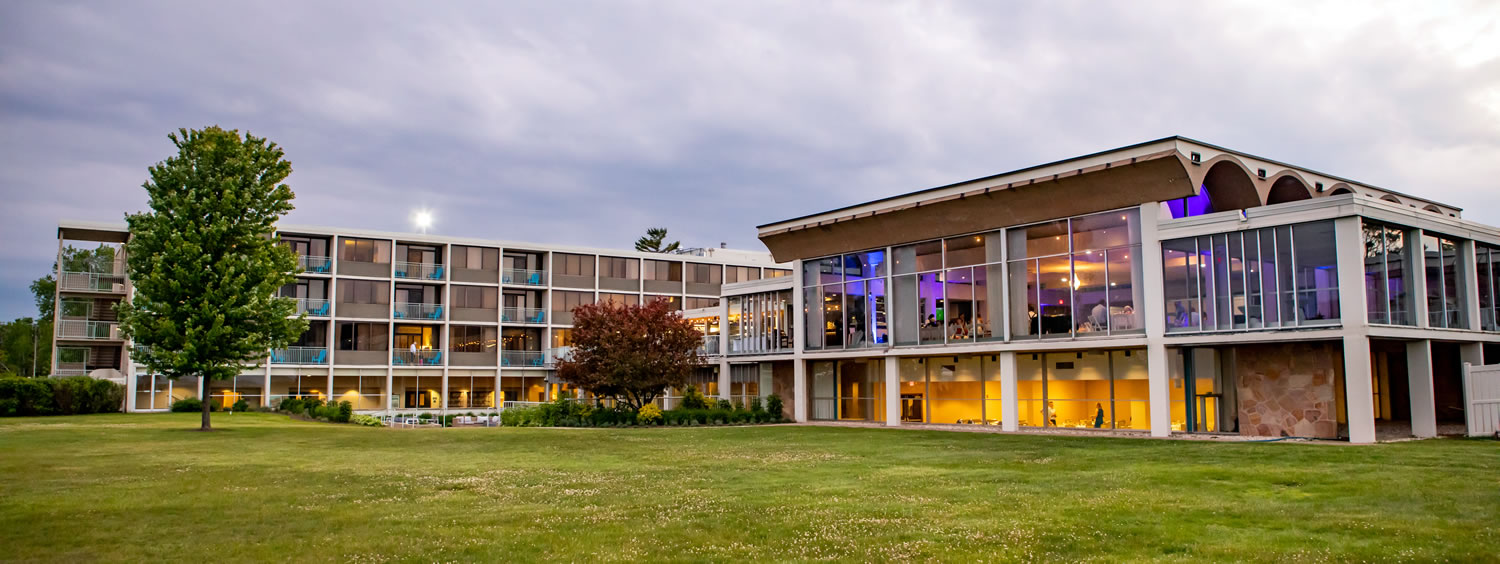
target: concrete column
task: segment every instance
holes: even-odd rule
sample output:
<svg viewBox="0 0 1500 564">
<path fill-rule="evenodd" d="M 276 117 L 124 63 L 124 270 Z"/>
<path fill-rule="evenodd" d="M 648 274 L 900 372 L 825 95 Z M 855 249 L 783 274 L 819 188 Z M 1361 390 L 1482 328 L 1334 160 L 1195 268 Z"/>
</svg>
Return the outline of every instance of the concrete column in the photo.
<svg viewBox="0 0 1500 564">
<path fill-rule="evenodd" d="M 1416 327 L 1423 328 L 1430 326 L 1429 317 L 1429 305 L 1427 301 L 1427 282 L 1425 272 L 1425 253 L 1422 246 L 1422 239 L 1423 231 L 1419 229 L 1410 229 L 1405 232 L 1405 251 L 1407 264 L 1411 265 L 1408 277 L 1402 281 L 1407 285 L 1413 323 Z"/>
<path fill-rule="evenodd" d="M 1477 264 L 1475 250 L 1475 243 L 1471 240 L 1460 240 L 1458 244 L 1458 262 L 1456 272 L 1458 280 L 1458 288 L 1461 300 L 1460 308 L 1465 328 L 1479 330 L 1480 319 L 1479 296 L 1477 278 Z"/>
<path fill-rule="evenodd" d="M 1151 437 L 1169 437 L 1171 432 L 1170 377 L 1170 363 L 1167 349 L 1165 344 L 1157 342 L 1148 344 L 1147 351 L 1149 399 L 1149 416 Z"/>
<path fill-rule="evenodd" d="M 1158 231 L 1160 204 L 1154 202 L 1141 205 L 1139 210 L 1141 249 L 1139 253 L 1142 285 L 1146 290 L 1136 308 L 1144 318 L 1147 341 L 1149 412 L 1151 437 L 1166 437 L 1170 435 L 1171 407 L 1169 398 L 1170 370 L 1165 341 L 1165 311 L 1163 262 Z"/>
<path fill-rule="evenodd" d="M 136 411 L 137 379 L 133 364 L 127 364 L 123 366 L 127 382 L 126 383 L 125 410 L 127 413 Z M 153 376 L 152 395 L 154 400 L 154 378 Z M 262 397 L 264 402 L 265 395 L 264 391 Z"/>
<path fill-rule="evenodd" d="M 718 398 L 726 400 L 731 400 L 730 389 L 731 391 L 731 374 L 730 363 L 726 360 L 721 360 L 718 364 L 718 385 L 719 391 Z"/>
<path fill-rule="evenodd" d="M 1019 429 L 1019 405 L 1017 387 L 1017 360 L 1016 353 L 1012 351 L 1000 352 L 997 359 L 1000 365 L 1002 417 L 1002 430 L 1013 432 Z"/>
<path fill-rule="evenodd" d="M 1431 359 L 1430 341 L 1424 340 L 1406 342 L 1407 371 L 1410 398 L 1411 424 L 1413 437 L 1428 438 L 1436 436 L 1436 419 L 1434 386 Z"/>
<path fill-rule="evenodd" d="M 1335 220 L 1335 245 L 1339 286 L 1339 300 L 1341 325 L 1346 329 L 1352 330 L 1362 336 L 1368 332 L 1368 316 L 1364 280 L 1364 257 L 1365 251 L 1361 221 L 1359 217 L 1343 217 Z"/>
<path fill-rule="evenodd" d="M 892 427 L 901 426 L 899 364 L 899 358 L 887 356 L 883 359 L 884 369 L 885 399 L 885 410 L 886 425 Z"/>
<path fill-rule="evenodd" d="M 1343 338 L 1343 348 L 1346 409 L 1350 442 L 1358 444 L 1374 443 L 1376 439 L 1371 371 L 1370 346 L 1368 337 L 1363 334 L 1346 334 Z"/>
<path fill-rule="evenodd" d="M 397 395 L 393 387 L 393 369 L 390 365 L 388 360 L 388 364 L 386 367 L 386 377 L 385 386 L 386 396 L 383 400 L 385 403 L 385 407 L 388 412 L 392 410 L 391 406 L 393 397 Z"/>
<path fill-rule="evenodd" d="M 1472 364 L 1477 367 L 1484 365 L 1486 361 L 1483 354 L 1483 343 L 1479 342 L 1460 343 L 1460 362 Z M 1495 364 L 1499 359 L 1487 359 L 1491 364 Z"/>
<path fill-rule="evenodd" d="M 798 357 L 794 362 L 793 388 L 794 390 L 792 399 L 793 409 L 793 419 L 797 422 L 806 422 L 808 418 L 808 402 L 810 393 L 807 383 L 806 362 Z"/>
</svg>

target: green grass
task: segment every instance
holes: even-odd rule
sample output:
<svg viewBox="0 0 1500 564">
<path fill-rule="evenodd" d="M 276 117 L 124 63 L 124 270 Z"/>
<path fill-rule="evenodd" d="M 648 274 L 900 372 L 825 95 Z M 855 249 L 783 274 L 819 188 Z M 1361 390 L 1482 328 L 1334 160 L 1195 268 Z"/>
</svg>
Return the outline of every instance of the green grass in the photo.
<svg viewBox="0 0 1500 564">
<path fill-rule="evenodd" d="M 396 430 L 298 422 L 273 414 L 215 414 L 216 433 L 195 433 L 197 413 L 13 419 L 0 421 L 0 560 L 87 561 L 322 560 L 326 561 L 675 560 L 1263 560 L 1494 561 L 1500 544 L 1500 446 L 1493 441 L 1441 440 L 1372 446 L 1218 443 L 817 427 L 774 427 L 616 430 L 474 429 Z"/>
</svg>

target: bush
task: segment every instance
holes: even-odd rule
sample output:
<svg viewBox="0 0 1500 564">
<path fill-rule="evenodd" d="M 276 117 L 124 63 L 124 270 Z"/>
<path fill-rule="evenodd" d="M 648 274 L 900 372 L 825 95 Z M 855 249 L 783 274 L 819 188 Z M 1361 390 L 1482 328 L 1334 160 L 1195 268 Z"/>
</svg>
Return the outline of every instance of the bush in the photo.
<svg viewBox="0 0 1500 564">
<path fill-rule="evenodd" d="M 291 398 L 285 399 L 279 404 L 278 409 L 282 411 L 294 414 L 299 414 L 303 412 L 304 408 L 304 403 L 301 398 Z"/>
<path fill-rule="evenodd" d="M 654 404 L 645 404 L 636 415 L 637 422 L 643 425 L 656 425 L 661 423 L 663 419 L 662 412 L 659 407 Z"/>
<path fill-rule="evenodd" d="M 777 394 L 771 394 L 766 399 L 766 410 L 771 417 L 770 421 L 781 421 L 784 416 L 784 407 L 782 399 Z"/>
<path fill-rule="evenodd" d="M 337 422 L 346 423 L 351 421 L 353 413 L 352 403 L 348 401 L 342 401 L 338 403 L 337 414 Z"/>
<path fill-rule="evenodd" d="M 240 398 L 233 403 L 231 407 L 231 411 L 236 412 L 242 412 L 249 411 L 250 407 L 246 399 Z"/>
<path fill-rule="evenodd" d="M 764 413 L 765 410 L 759 397 L 753 397 L 750 401 L 748 408 L 752 413 Z"/>
<path fill-rule="evenodd" d="M 202 402 L 198 398 L 192 397 L 177 400 L 171 403 L 170 412 L 202 412 Z"/>
<path fill-rule="evenodd" d="M 363 426 L 380 427 L 384 425 L 379 418 L 372 416 L 360 414 L 355 414 L 350 417 L 350 422 L 357 425 Z"/>
<path fill-rule="evenodd" d="M 695 385 L 689 385 L 684 391 L 680 407 L 682 409 L 705 409 L 709 408 L 709 402 L 707 398 L 701 394 Z"/>
<path fill-rule="evenodd" d="M 714 407 L 719 410 L 733 410 L 734 406 L 729 400 L 723 399 L 718 399 Z"/>
<path fill-rule="evenodd" d="M 119 412 L 123 404 L 126 389 L 122 386 L 105 380 L 95 379 L 83 376 L 64 378 L 32 378 L 10 377 L 0 378 L 0 416 L 62 415 Z"/>
</svg>

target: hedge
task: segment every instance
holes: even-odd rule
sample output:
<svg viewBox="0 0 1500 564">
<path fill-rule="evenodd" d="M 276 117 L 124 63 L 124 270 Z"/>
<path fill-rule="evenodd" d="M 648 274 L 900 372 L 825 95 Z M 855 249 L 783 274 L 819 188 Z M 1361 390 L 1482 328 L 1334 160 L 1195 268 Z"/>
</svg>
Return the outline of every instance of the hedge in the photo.
<svg viewBox="0 0 1500 564">
<path fill-rule="evenodd" d="M 32 416 L 112 413 L 121 411 L 125 396 L 125 387 L 109 381 L 80 376 L 63 378 L 42 378 L 0 377 L 0 416 Z"/>
<path fill-rule="evenodd" d="M 507 408 L 501 412 L 501 426 L 526 427 L 609 427 L 642 425 L 647 426 L 676 426 L 774 423 L 784 422 L 780 410 L 782 403 L 779 397 L 772 395 L 766 401 L 778 408 L 774 411 L 765 409 L 757 399 L 748 406 L 736 406 L 725 400 L 709 403 L 711 407 L 699 408 L 681 408 L 663 411 L 643 409 L 641 415 L 623 407 L 592 406 L 572 399 L 560 399 L 534 406 Z"/>
</svg>

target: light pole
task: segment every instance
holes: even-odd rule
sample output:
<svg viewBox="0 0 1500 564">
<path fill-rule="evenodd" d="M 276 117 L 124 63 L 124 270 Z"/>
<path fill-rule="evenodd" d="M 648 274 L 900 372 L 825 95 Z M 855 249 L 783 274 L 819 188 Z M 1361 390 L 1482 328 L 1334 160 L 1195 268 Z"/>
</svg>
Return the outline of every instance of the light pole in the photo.
<svg viewBox="0 0 1500 564">
<path fill-rule="evenodd" d="M 33 353 L 31 373 L 31 377 L 35 379 L 38 352 L 39 330 L 40 324 L 36 321 L 32 322 L 33 328 Z"/>
</svg>

